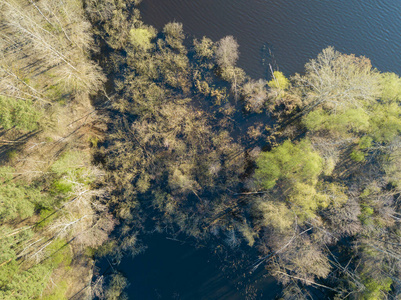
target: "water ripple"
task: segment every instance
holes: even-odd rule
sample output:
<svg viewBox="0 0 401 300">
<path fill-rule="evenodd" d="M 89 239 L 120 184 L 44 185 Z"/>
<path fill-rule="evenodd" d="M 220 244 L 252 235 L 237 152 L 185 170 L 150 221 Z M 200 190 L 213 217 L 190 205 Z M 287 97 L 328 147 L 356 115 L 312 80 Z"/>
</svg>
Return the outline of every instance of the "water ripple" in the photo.
<svg viewBox="0 0 401 300">
<path fill-rule="evenodd" d="M 183 22 L 185 30 L 190 36 L 201 37 L 205 35 L 217 40 L 226 35 L 234 35 L 240 43 L 241 57 L 239 63 L 253 77 L 266 76 L 266 64 L 262 65 L 262 47 L 266 44 L 272 51 L 279 68 L 288 74 L 301 71 L 305 62 L 314 57 L 326 46 L 332 45 L 341 51 L 370 57 L 375 67 L 383 71 L 390 71 L 401 73 L 401 60 L 399 56 L 401 52 L 401 36 L 399 32 L 401 25 L 401 1 L 397 0 L 215 0 L 200 0 L 196 1 L 182 0 L 145 0 L 141 6 L 145 22 L 152 24 L 160 29 L 169 21 L 176 21 Z"/>
</svg>

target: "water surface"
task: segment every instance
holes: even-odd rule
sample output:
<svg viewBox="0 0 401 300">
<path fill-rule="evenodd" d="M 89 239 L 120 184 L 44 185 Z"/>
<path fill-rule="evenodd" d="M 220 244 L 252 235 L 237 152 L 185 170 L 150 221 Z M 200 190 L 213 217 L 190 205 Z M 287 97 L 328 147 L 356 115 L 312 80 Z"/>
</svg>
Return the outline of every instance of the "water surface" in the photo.
<svg viewBox="0 0 401 300">
<path fill-rule="evenodd" d="M 148 247 L 146 251 L 132 259 L 126 256 L 118 268 L 130 281 L 130 286 L 125 290 L 131 299 L 150 300 L 162 299 L 201 300 L 227 299 L 232 300 L 255 299 L 273 299 L 280 289 L 272 277 L 267 276 L 267 271 L 262 268 L 250 275 L 250 266 L 256 258 L 256 252 L 246 256 L 240 249 L 217 251 L 212 255 L 211 249 L 204 246 L 196 247 L 189 241 L 172 238 L 165 235 L 156 234 L 146 237 L 144 241 Z M 226 257 L 229 252 L 237 256 L 236 259 Z"/>
<path fill-rule="evenodd" d="M 234 35 L 239 42 L 241 55 L 239 63 L 251 76 L 257 78 L 265 76 L 268 68 L 266 63 L 272 63 L 288 75 L 302 71 L 304 63 L 314 57 L 324 48 L 331 45 L 340 51 L 369 57 L 372 61 L 373 65 L 382 71 L 389 71 L 401 73 L 401 61 L 400 57 L 401 49 L 401 0 L 191 0 L 144 0 L 141 9 L 144 21 L 160 29 L 169 21 L 183 22 L 185 32 L 191 37 L 197 37 L 208 36 L 215 41 L 227 35 Z M 264 50 L 264 46 L 271 49 L 273 57 L 269 57 L 268 51 Z"/>
</svg>

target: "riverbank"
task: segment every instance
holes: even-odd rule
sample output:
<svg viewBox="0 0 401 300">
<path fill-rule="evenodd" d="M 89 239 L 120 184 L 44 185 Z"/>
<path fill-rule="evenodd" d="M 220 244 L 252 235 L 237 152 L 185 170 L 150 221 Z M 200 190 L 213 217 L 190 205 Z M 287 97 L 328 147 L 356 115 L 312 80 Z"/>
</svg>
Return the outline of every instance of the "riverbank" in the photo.
<svg viewBox="0 0 401 300">
<path fill-rule="evenodd" d="M 1 41 L 0 46 L 0 136 L 0 183 L 0 237 L 1 241 L 0 262 L 0 299 L 66 299 L 90 285 L 93 260 L 87 253 L 87 247 L 96 247 L 106 239 L 113 226 L 112 217 L 107 227 L 107 211 L 95 204 L 94 197 L 101 198 L 104 192 L 96 185 L 104 173 L 93 165 L 93 150 L 104 135 L 105 128 L 90 99 L 103 84 L 104 77 L 99 67 L 89 59 L 91 37 L 82 4 L 78 1 L 69 1 L 61 6 L 55 1 L 21 1 L 5 1 L 0 4 Z"/>
</svg>

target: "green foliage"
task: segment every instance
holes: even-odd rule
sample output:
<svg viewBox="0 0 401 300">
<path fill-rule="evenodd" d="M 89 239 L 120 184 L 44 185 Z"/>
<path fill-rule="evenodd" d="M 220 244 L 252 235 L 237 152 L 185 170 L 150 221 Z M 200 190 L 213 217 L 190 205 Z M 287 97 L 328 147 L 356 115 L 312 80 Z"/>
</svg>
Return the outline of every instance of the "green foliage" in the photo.
<svg viewBox="0 0 401 300">
<path fill-rule="evenodd" d="M 74 186 L 72 182 L 64 181 L 66 180 L 58 179 L 60 180 L 55 180 L 52 184 L 50 192 L 53 194 L 67 194 L 73 191 L 73 186 Z"/>
<path fill-rule="evenodd" d="M 35 208 L 45 203 L 47 203 L 48 199 L 47 195 L 43 194 L 39 188 L 32 186 L 13 180 L 12 176 L 13 170 L 12 168 L 2 167 L 0 170 L 0 217 L 3 221 L 19 218 L 23 219 L 31 216 L 35 213 Z"/>
<path fill-rule="evenodd" d="M 70 151 L 63 153 L 61 157 L 51 166 L 51 170 L 56 178 L 52 185 L 53 191 L 56 193 L 67 193 L 71 191 L 76 187 L 83 185 L 90 185 L 96 177 L 91 171 L 89 167 L 88 160 L 88 154 L 80 151 Z"/>
<path fill-rule="evenodd" d="M 315 217 L 315 212 L 319 209 L 326 208 L 330 203 L 330 198 L 326 195 L 318 192 L 313 185 L 302 183 L 297 182 L 293 186 L 288 198 L 291 203 L 294 204 L 293 208 L 301 218 L 301 220 L 309 219 Z"/>
<path fill-rule="evenodd" d="M 345 193 L 345 188 L 339 185 L 332 183 L 319 183 L 316 187 L 312 185 L 298 182 L 293 185 L 291 190 L 288 195 L 288 199 L 292 205 L 292 208 L 302 220 L 316 218 L 316 212 L 324 209 L 330 206 L 335 207 L 339 207 L 347 203 L 348 197 Z"/>
<path fill-rule="evenodd" d="M 203 37 L 201 41 L 199 41 L 195 39 L 194 42 L 194 47 L 196 54 L 199 58 L 210 59 L 212 59 L 214 55 L 215 49 L 215 48 L 214 44 L 212 40 L 206 37 Z"/>
<path fill-rule="evenodd" d="M 285 283 L 290 280 L 275 272 L 299 278 L 305 286 L 316 278 L 326 278 L 330 271 L 327 244 L 334 248 L 337 240 L 351 240 L 358 244 L 361 234 L 371 230 L 372 220 L 385 212 L 387 217 L 396 211 L 391 196 L 381 197 L 377 190 L 370 195 L 360 194 L 366 182 L 380 182 L 379 192 L 389 182 L 400 182 L 400 160 L 397 156 L 397 136 L 401 133 L 400 110 L 400 79 L 394 74 L 379 74 L 366 58 L 342 54 L 329 47 L 305 66 L 305 75 L 296 75 L 291 82 L 278 70 L 270 82 L 250 80 L 242 69 L 235 67 L 238 56 L 238 45 L 233 37 L 226 37 L 216 43 L 206 38 L 194 42 L 195 60 L 191 60 L 183 43 L 185 37 L 182 24 L 175 22 L 166 25 L 157 41 L 156 30 L 143 24 L 137 11 L 131 7 L 139 1 L 100 0 L 86 2 L 88 15 L 94 25 L 94 31 L 101 43 L 115 50 L 97 56 L 111 75 L 108 88 L 115 88 L 108 120 L 111 124 L 103 151 L 107 172 L 105 182 L 111 191 L 107 204 L 122 221 L 122 237 L 86 251 L 90 255 L 105 255 L 132 247 L 138 239 L 131 232 L 153 222 L 156 229 L 172 228 L 200 239 L 208 236 L 211 229 L 241 233 L 250 245 L 256 244 L 265 254 L 272 255 L 271 263 L 272 273 Z M 275 124 L 274 129 L 279 145 L 256 158 L 257 170 L 247 186 L 251 191 L 264 189 L 264 196 L 249 201 L 251 205 L 240 205 L 246 197 L 239 200 L 230 195 L 244 187 L 239 183 L 247 165 L 244 154 L 248 141 L 235 129 L 234 122 L 219 112 L 234 112 L 236 108 L 226 92 L 230 84 L 232 94 L 242 96 L 247 110 L 259 112 L 270 99 L 270 110 L 289 117 L 303 106 L 304 110 L 289 123 Z M 95 177 L 91 172 L 88 154 L 83 151 L 68 150 L 52 165 L 46 182 L 48 190 L 55 196 L 63 197 L 91 186 Z M 37 187 L 20 183 L 10 177 L 0 189 L 0 218 L 10 213 L 1 210 L 8 207 L 8 197 L 28 203 L 13 214 L 19 217 L 24 210 L 29 217 L 38 206 L 42 209 L 41 218 L 54 211 Z M 17 254 L 13 246 L 3 246 L 1 259 L 13 259 L 4 268 L 6 276 L 14 276 L 19 284 L 35 298 L 44 285 L 37 279 L 36 291 L 22 285 L 31 281 L 22 275 L 30 270 L 20 269 L 14 260 Z M 71 253 L 63 240 L 55 239 L 45 252 L 51 257 L 41 266 L 47 269 L 45 279 L 55 268 L 70 265 Z M 114 274 L 105 295 L 106 299 L 121 299 L 128 281 L 120 274 Z M 388 292 L 391 282 L 366 279 L 366 298 L 376 298 L 379 290 Z M 357 263 L 367 263 L 362 259 L 350 262 L 346 272 L 358 272 Z M 63 298 L 65 289 L 50 294 L 49 299 Z M 13 125 L 13 116 L 4 114 L 2 122 Z M 226 104 L 220 111 L 209 105 L 211 97 L 217 105 Z M 35 228 L 39 230 L 55 221 L 52 217 Z M 61 97 L 59 87 L 51 88 L 56 99 Z M 353 259 L 359 255 L 350 247 L 346 247 Z M 61 35 L 59 28 L 48 28 L 56 35 Z M 217 74 L 227 83 L 214 81 Z M 5 282 L 0 291 L 10 292 Z M 376 167 L 372 168 L 367 163 L 374 161 Z M 96 147 L 97 141 L 91 139 L 92 146 Z M 22 298 L 26 295 L 14 288 Z M 250 217 L 248 207 L 253 210 Z M 354 166 L 361 166 L 356 172 Z M 332 256 L 339 252 L 336 248 Z"/>
<path fill-rule="evenodd" d="M 8 263 L 9 259 L 1 262 L 5 263 L 2 267 L 0 271 L 0 294 L 1 296 L 3 292 L 4 294 L 4 287 L 5 287 L 9 284 L 10 280 L 18 271 L 18 265 L 14 258 L 14 256 L 10 262 L 9 261 Z"/>
<path fill-rule="evenodd" d="M 373 106 L 372 111 L 370 123 L 370 129 L 369 127 L 370 134 L 375 141 L 379 143 L 388 143 L 390 142 L 401 133 L 401 109 L 400 104 L 396 102 L 384 103 L 379 103 Z"/>
<path fill-rule="evenodd" d="M 39 121 L 42 117 L 42 113 L 35 107 L 31 101 L 27 100 L 19 100 L 12 98 L 0 96 L 0 127 L 7 129 L 14 127 L 21 130 L 31 131 L 39 129 Z"/>
<path fill-rule="evenodd" d="M 53 290 L 51 294 L 43 297 L 40 299 L 45 300 L 67 300 L 66 294 L 68 287 L 67 281 L 57 282 L 57 287 Z"/>
<path fill-rule="evenodd" d="M 366 149 L 370 148 L 371 147 L 373 142 L 373 138 L 369 136 L 365 136 L 361 138 L 359 142 L 359 148 L 363 150 Z"/>
<path fill-rule="evenodd" d="M 330 113 L 321 109 L 317 109 L 311 112 L 303 118 L 303 122 L 307 129 L 312 131 L 316 131 L 323 130 L 330 132 L 331 134 L 343 136 L 349 133 L 357 133 L 366 132 L 369 128 L 369 124 L 370 116 L 364 109 L 360 108 L 354 109 L 347 109 L 346 111 L 337 113 Z"/>
<path fill-rule="evenodd" d="M 55 210 L 51 207 L 47 207 L 49 206 L 45 207 L 41 207 L 40 213 L 39 214 L 40 218 L 40 222 L 35 226 L 40 229 L 42 228 L 45 228 L 53 222 L 57 217 L 56 213 L 55 215 Z"/>
<path fill-rule="evenodd" d="M 84 166 L 85 158 L 85 154 L 79 151 L 71 151 L 67 152 L 62 154 L 62 155 L 51 167 L 52 171 L 59 175 L 67 174 L 71 174 L 75 175 L 75 174 L 80 171 L 78 170 Z"/>
<path fill-rule="evenodd" d="M 155 45 L 150 41 L 155 38 L 156 34 L 153 28 L 134 28 L 130 30 L 129 35 L 129 40 L 132 45 L 140 50 L 148 51 L 152 49 Z"/>
<path fill-rule="evenodd" d="M 105 79 L 99 66 L 91 60 L 94 53 L 99 53 L 93 39 L 95 30 L 87 20 L 91 10 L 85 11 L 82 1 L 75 0 L 60 4 L 53 1 L 33 1 L 20 0 L 5 3 L 0 12 L 0 22 L 8 26 L 1 28 L 2 36 L 8 36 L 9 44 L 1 43 L 0 67 L 2 84 L 2 94 L 10 97 L 0 96 L 0 130 L 2 134 L 2 166 L 11 164 L 14 168 L 0 167 L 0 299 L 65 299 L 67 284 L 57 282 L 56 278 L 64 275 L 62 269 L 68 268 L 72 260 L 71 248 L 60 237 L 72 232 L 71 227 L 61 227 L 82 213 L 86 213 L 104 225 L 103 220 L 93 212 L 89 204 L 84 203 L 86 194 L 72 205 L 59 206 L 57 202 L 63 195 L 80 189 L 87 190 L 95 177 L 90 166 L 90 155 L 86 139 L 93 127 L 95 110 L 91 106 L 89 93 L 97 94 Z M 128 18 L 119 13 L 124 10 L 122 1 L 96 1 L 96 14 L 113 21 L 104 33 L 108 40 L 103 46 L 115 48 L 127 43 L 131 20 L 135 20 L 135 13 Z M 81 233 L 92 225 L 89 219 L 79 223 Z M 107 235 L 102 227 L 100 231 L 104 240 Z M 53 166 L 47 167 L 61 155 Z M 57 285 L 56 290 L 51 295 L 51 289 Z M 119 32 L 112 37 L 108 34 Z M 54 277 L 54 269 L 59 269 Z"/>
<path fill-rule="evenodd" d="M 350 157 L 350 158 L 356 162 L 361 162 L 365 161 L 365 156 L 364 152 L 357 150 L 355 150 L 351 152 Z"/>
<path fill-rule="evenodd" d="M 45 263 L 53 269 L 57 268 L 61 265 L 65 266 L 63 267 L 68 267 L 71 263 L 73 258 L 72 256 L 72 252 L 69 245 L 67 244 L 65 240 L 61 239 L 55 239 L 47 249 L 47 252 L 49 256 L 49 258 Z"/>
<path fill-rule="evenodd" d="M 385 295 L 385 293 L 389 292 L 391 289 L 392 282 L 393 282 L 391 278 L 387 277 L 383 278 L 379 280 L 371 278 L 367 273 L 366 275 L 361 278 L 363 278 L 363 282 L 366 289 L 363 293 L 362 298 L 362 299 L 367 300 L 375 300 L 388 299 Z"/>
<path fill-rule="evenodd" d="M 372 224 L 372 221 L 370 217 L 374 214 L 374 210 L 372 207 L 365 203 L 361 203 L 361 213 L 359 216 L 359 218 L 363 224 L 368 225 Z"/>
<path fill-rule="evenodd" d="M 8 275 L 13 280 L 9 280 L 6 284 L 0 287 L 0 299 L 34 299 L 39 297 L 42 293 L 45 288 L 51 272 L 48 267 L 42 264 L 37 264 L 26 270 L 18 272 L 13 273 Z"/>
<path fill-rule="evenodd" d="M 183 31 L 183 27 L 182 23 L 172 22 L 167 24 L 166 24 L 163 29 L 163 33 L 165 34 L 166 38 L 166 42 L 171 48 L 179 51 L 182 53 L 186 53 L 186 49 L 184 45 L 183 46 L 183 41 L 185 37 L 185 35 Z"/>
<path fill-rule="evenodd" d="M 295 219 L 294 213 L 287 207 L 285 203 L 270 201 L 266 199 L 261 198 L 254 202 L 255 215 L 257 219 L 258 224 L 262 226 L 270 226 L 280 231 L 285 231 L 290 229 Z"/>
<path fill-rule="evenodd" d="M 98 147 L 99 139 L 98 137 L 92 136 L 88 138 L 88 142 L 89 142 L 91 148 L 95 148 L 96 149 Z"/>
<path fill-rule="evenodd" d="M 0 265 L 3 265 L 0 268 L 0 287 L 8 283 L 9 280 L 12 276 L 12 272 L 16 272 L 17 268 L 16 260 L 18 252 L 18 246 L 22 244 L 33 236 L 33 231 L 29 229 L 23 230 L 18 231 L 20 232 L 15 232 L 13 228 L 8 226 L 4 226 L 0 226 L 0 236 L 2 237 L 0 245 Z"/>
<path fill-rule="evenodd" d="M 6 154 L 8 161 L 13 162 L 18 156 L 18 152 L 15 150 L 10 150 L 6 152 Z"/>
<path fill-rule="evenodd" d="M 118 273 L 112 275 L 108 286 L 105 293 L 106 299 L 115 300 L 123 299 L 125 298 L 121 298 L 124 296 L 123 291 L 128 284 L 127 280 L 122 274 Z"/>
<path fill-rule="evenodd" d="M 17 256 L 22 248 L 32 243 L 32 239 L 35 234 L 30 230 L 22 229 L 14 234 L 11 228 L 3 226 L 0 229 L 2 240 L 0 244 L 0 299 L 30 299 L 39 297 L 45 288 L 48 280 L 51 275 L 53 270 L 61 265 L 68 266 L 72 260 L 72 254 L 69 247 L 64 247 L 65 241 L 57 239 L 45 250 L 48 259 L 39 264 L 21 264 L 17 262 Z M 64 299 L 60 296 L 65 294 L 66 286 L 58 288 L 53 295 L 46 299 L 56 299 L 56 294 L 60 299 Z"/>
<path fill-rule="evenodd" d="M 282 72 L 278 71 L 274 71 L 272 80 L 267 83 L 270 88 L 282 90 L 286 90 L 289 88 L 290 84 L 290 82 L 285 76 Z"/>
<path fill-rule="evenodd" d="M 55 99 L 55 101 L 62 106 L 66 105 L 68 102 L 68 93 L 66 96 L 63 86 L 60 84 L 52 84 L 54 85 L 50 85 L 46 91 L 46 96 L 50 99 Z"/>
<path fill-rule="evenodd" d="M 303 139 L 299 144 L 294 144 L 290 141 L 287 140 L 281 145 L 268 152 L 261 153 L 256 162 L 258 168 L 255 172 L 254 177 L 260 186 L 266 189 L 270 189 L 274 187 L 278 180 L 291 181 L 296 181 L 304 183 L 316 183 L 318 177 L 322 171 L 323 161 L 319 154 L 313 150 L 309 141 Z"/>
<path fill-rule="evenodd" d="M 383 73 L 381 76 L 380 86 L 381 88 L 381 100 L 385 101 L 386 102 L 400 102 L 401 100 L 401 79 L 397 74 L 393 73 Z"/>
</svg>

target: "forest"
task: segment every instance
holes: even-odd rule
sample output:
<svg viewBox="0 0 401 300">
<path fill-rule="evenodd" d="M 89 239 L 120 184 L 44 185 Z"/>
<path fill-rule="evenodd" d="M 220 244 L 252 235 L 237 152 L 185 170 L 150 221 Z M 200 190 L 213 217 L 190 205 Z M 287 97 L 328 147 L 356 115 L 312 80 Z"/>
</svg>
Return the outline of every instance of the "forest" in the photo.
<svg viewBox="0 0 401 300">
<path fill-rule="evenodd" d="M 270 80 L 250 78 L 236 63 L 239 57 L 238 44 L 234 36 L 227 36 L 216 42 L 206 37 L 192 40 L 186 37 L 183 24 L 176 22 L 167 23 L 160 32 L 142 21 L 138 7 L 140 0 L 0 0 L 0 299 L 129 299 L 123 289 L 130 283 L 118 272 L 103 276 L 94 276 L 95 261 L 105 257 L 117 262 L 127 255 L 135 256 L 146 248 L 140 236 L 155 232 L 188 237 L 195 244 L 219 245 L 221 251 L 234 252 L 238 249 L 255 249 L 258 254 L 250 264 L 250 272 L 264 267 L 282 286 L 281 299 L 315 299 L 316 292 L 323 299 L 398 299 L 401 294 L 401 202 L 401 80 L 398 74 L 381 72 L 373 67 L 368 58 L 339 52 L 330 46 L 305 65 L 303 72 L 289 77 L 272 68 Z"/>
</svg>

